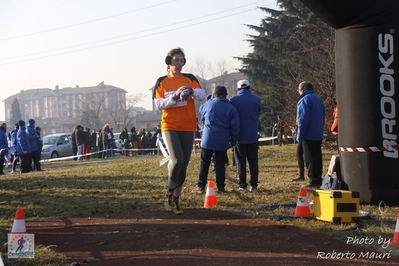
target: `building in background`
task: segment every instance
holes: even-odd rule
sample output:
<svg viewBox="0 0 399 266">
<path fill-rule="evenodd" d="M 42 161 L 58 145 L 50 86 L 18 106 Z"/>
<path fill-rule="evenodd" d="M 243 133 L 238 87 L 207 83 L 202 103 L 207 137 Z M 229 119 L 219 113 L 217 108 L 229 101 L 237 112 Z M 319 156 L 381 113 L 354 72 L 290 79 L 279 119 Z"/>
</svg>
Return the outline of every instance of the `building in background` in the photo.
<svg viewBox="0 0 399 266">
<path fill-rule="evenodd" d="M 238 72 L 234 72 L 229 74 L 226 71 L 224 74 L 211 79 L 207 81 L 206 82 L 207 86 L 206 88 L 206 92 L 207 94 L 211 94 L 214 88 L 218 86 L 225 86 L 227 89 L 228 94 L 228 98 L 232 97 L 232 96 L 236 95 L 237 91 L 237 82 L 240 80 L 245 79 L 249 79 L 242 73 Z"/>
<path fill-rule="evenodd" d="M 114 129 L 115 133 L 120 132 L 123 127 L 129 128 L 133 127 L 151 130 L 155 129 L 160 122 L 162 113 L 156 109 L 154 102 L 152 105 L 152 110 L 145 110 L 144 108 L 135 106 L 131 107 L 126 107 L 126 96 L 127 92 L 123 89 L 102 82 L 95 86 L 79 87 L 80 86 L 60 88 L 56 85 L 55 89 L 43 88 L 23 90 L 3 100 L 5 107 L 5 114 L 6 122 L 10 123 L 12 104 L 15 98 L 18 100 L 22 117 L 26 121 L 31 118 L 35 119 L 37 125 L 41 127 L 43 136 L 55 133 L 72 132 L 75 126 L 81 123 L 82 119 L 86 116 L 92 115 L 99 117 L 100 122 L 81 125 L 91 127 L 97 130 L 101 128 L 104 123 L 109 123 Z M 209 80 L 198 78 L 202 87 L 207 94 L 211 94 L 214 88 L 220 85 L 225 86 L 228 90 L 229 98 L 237 93 L 237 81 L 247 77 L 241 73 L 237 72 L 228 74 L 227 72 Z M 196 102 L 197 114 L 199 107 L 202 103 Z M 152 97 L 152 92 L 153 88 L 151 88 L 149 97 Z"/>
<path fill-rule="evenodd" d="M 28 119 L 32 118 L 36 121 L 36 125 L 40 125 L 42 128 L 43 135 L 62 132 L 70 132 L 80 121 L 83 115 L 88 115 L 91 111 L 96 111 L 100 117 L 104 118 L 108 117 L 111 113 L 123 112 L 126 108 L 126 90 L 111 85 L 107 85 L 102 82 L 96 86 L 82 87 L 67 87 L 60 89 L 57 84 L 54 90 L 47 88 L 43 88 L 24 90 L 5 99 L 4 101 L 6 122 L 10 122 L 12 104 L 15 98 L 18 100 L 23 120 L 27 121 Z"/>
</svg>

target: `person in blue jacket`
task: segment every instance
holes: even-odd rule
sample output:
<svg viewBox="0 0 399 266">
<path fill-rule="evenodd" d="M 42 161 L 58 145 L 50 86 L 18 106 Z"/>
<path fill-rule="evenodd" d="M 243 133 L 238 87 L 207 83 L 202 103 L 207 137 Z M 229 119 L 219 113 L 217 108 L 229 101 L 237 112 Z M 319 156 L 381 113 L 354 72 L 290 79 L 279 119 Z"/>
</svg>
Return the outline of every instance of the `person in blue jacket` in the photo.
<svg viewBox="0 0 399 266">
<path fill-rule="evenodd" d="M 17 133 L 19 128 L 19 124 L 17 123 L 16 122 L 15 127 L 10 133 L 10 147 L 13 147 L 15 150 L 13 154 L 12 165 L 12 169 L 11 174 L 17 174 L 16 169 L 17 163 L 19 163 L 19 155 L 18 155 L 16 150 L 17 142 Z"/>
<path fill-rule="evenodd" d="M 201 142 L 201 155 L 199 177 L 197 184 L 196 192 L 201 193 L 205 191 L 212 154 L 215 153 L 216 183 L 218 193 L 219 192 L 225 192 L 225 161 L 229 147 L 236 144 L 240 133 L 240 122 L 238 113 L 236 109 L 227 98 L 227 89 L 223 86 L 217 86 L 213 92 L 212 98 L 200 106 L 199 113 L 204 121 L 203 132 Z"/>
<path fill-rule="evenodd" d="M 299 97 L 297 105 L 297 124 L 298 122 L 297 138 L 298 142 L 302 142 L 302 146 L 304 155 L 304 160 L 308 171 L 309 183 L 305 186 L 312 187 L 319 187 L 322 183 L 322 153 L 321 146 L 323 138 L 325 118 L 325 107 L 321 98 L 315 94 L 313 84 L 307 81 L 304 81 L 299 84 L 298 89 Z"/>
<path fill-rule="evenodd" d="M 7 128 L 6 123 L 2 123 L 0 126 L 0 166 L 0 175 L 4 175 L 3 168 L 5 160 L 5 157 L 8 153 L 8 143 L 6 131 Z"/>
<path fill-rule="evenodd" d="M 30 162 L 31 167 L 31 171 L 34 169 L 38 171 L 42 171 L 40 163 L 39 152 L 38 138 L 35 127 L 35 120 L 31 118 L 31 119 L 28 120 L 29 125 L 27 126 L 26 131 L 28 133 L 28 137 L 31 149 L 30 157 L 31 163 Z"/>
<path fill-rule="evenodd" d="M 235 191 L 240 192 L 244 192 L 247 188 L 248 185 L 246 175 L 246 163 L 248 160 L 250 176 L 250 192 L 256 192 L 258 189 L 258 178 L 259 174 L 258 157 L 258 144 L 259 120 L 261 106 L 261 102 L 259 97 L 253 94 L 252 94 L 249 81 L 245 79 L 237 81 L 237 87 L 238 91 L 236 95 L 230 99 L 231 103 L 235 106 L 239 114 L 240 120 L 240 136 L 237 144 L 234 148 L 234 154 L 236 165 L 239 188 Z"/>
<path fill-rule="evenodd" d="M 29 155 L 31 151 L 28 134 L 26 131 L 25 121 L 23 120 L 18 121 L 19 127 L 17 134 L 17 144 L 16 149 L 21 161 L 20 165 L 21 171 L 21 173 L 26 173 L 30 172 L 31 166 L 31 161 Z"/>
</svg>

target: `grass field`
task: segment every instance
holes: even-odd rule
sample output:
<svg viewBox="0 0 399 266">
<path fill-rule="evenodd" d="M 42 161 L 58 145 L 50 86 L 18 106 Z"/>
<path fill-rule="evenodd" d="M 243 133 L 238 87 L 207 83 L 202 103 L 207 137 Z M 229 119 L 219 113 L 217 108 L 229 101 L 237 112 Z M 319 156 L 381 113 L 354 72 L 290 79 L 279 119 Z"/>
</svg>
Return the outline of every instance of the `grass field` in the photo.
<svg viewBox="0 0 399 266">
<path fill-rule="evenodd" d="M 1 177 L 0 198 L 0 243 L 7 243 L 7 234 L 10 233 L 16 209 L 20 207 L 24 209 L 26 220 L 54 217 L 88 216 L 117 213 L 129 213 L 150 210 L 164 211 L 163 203 L 167 177 L 167 165 L 160 166 L 161 156 L 150 155 L 146 156 L 128 157 L 119 155 L 114 159 L 93 159 L 87 162 L 77 162 L 70 160 L 44 163 L 42 168 L 46 171 L 14 175 L 8 174 Z M 295 204 L 298 198 L 299 189 L 304 183 L 294 183 L 290 180 L 298 174 L 295 154 L 296 146 L 291 144 L 285 146 L 259 146 L 259 190 L 256 194 L 248 192 L 240 194 L 232 191 L 237 188 L 235 168 L 229 166 L 226 170 L 227 177 L 226 188 L 231 193 L 217 194 L 218 206 L 215 208 L 241 213 L 249 216 L 273 220 L 283 224 L 294 225 L 305 229 L 326 233 L 344 241 L 349 237 L 392 238 L 399 208 L 386 206 L 382 202 L 381 206 L 361 205 L 361 210 L 368 212 L 372 218 L 363 220 L 358 224 L 333 224 L 316 220 L 293 219 L 295 208 L 283 206 Z M 204 196 L 190 192 L 194 189 L 198 177 L 200 152 L 192 156 L 188 169 L 187 179 L 182 193 L 181 204 L 182 208 L 203 208 Z M 47 247 L 36 247 L 34 260 L 26 262 L 7 260 L 10 265 L 65 265 L 64 259 Z M 334 149 L 323 150 L 324 174 L 326 173 Z M 377 250 L 382 247 L 376 243 L 372 245 L 363 245 L 367 248 Z M 313 201 L 313 194 L 308 191 L 308 201 Z M 215 180 L 214 172 L 210 172 L 209 180 Z M 2 250 L 3 258 L 7 256 L 7 250 Z M 269 205 L 283 205 L 270 209 Z M 233 156 L 229 150 L 230 164 Z M 397 255 L 396 249 L 391 255 Z"/>
</svg>

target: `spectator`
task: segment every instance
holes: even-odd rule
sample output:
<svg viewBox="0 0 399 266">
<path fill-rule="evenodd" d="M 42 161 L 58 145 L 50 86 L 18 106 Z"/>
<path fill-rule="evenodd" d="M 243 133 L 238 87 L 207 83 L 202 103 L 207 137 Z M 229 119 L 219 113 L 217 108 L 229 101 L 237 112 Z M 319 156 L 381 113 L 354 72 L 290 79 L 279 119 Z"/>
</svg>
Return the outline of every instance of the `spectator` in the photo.
<svg viewBox="0 0 399 266">
<path fill-rule="evenodd" d="M 37 136 L 38 152 L 38 163 L 40 167 L 41 168 L 36 168 L 37 171 L 42 171 L 40 160 L 41 160 L 41 156 L 43 145 L 43 139 L 41 137 L 41 127 L 37 126 L 36 125 L 35 129 Z"/>
<path fill-rule="evenodd" d="M 199 112 L 204 120 L 203 136 L 201 140 L 201 157 L 199 175 L 196 191 L 198 193 L 203 193 L 205 190 L 212 155 L 215 154 L 215 160 L 216 182 L 218 192 L 225 192 L 225 171 L 227 152 L 230 146 L 234 146 L 236 144 L 239 137 L 240 127 L 240 122 L 238 113 L 236 109 L 227 98 L 227 89 L 223 86 L 217 86 L 214 90 L 212 100 L 208 100 L 205 104 L 201 105 Z"/>
<path fill-rule="evenodd" d="M 297 132 L 296 134 L 297 130 L 297 125 L 294 126 L 296 127 L 291 127 L 291 132 L 294 145 L 296 142 L 296 138 Z"/>
<path fill-rule="evenodd" d="M 193 152 L 195 156 L 196 152 L 197 147 L 200 148 L 200 142 L 202 137 L 202 133 L 203 129 L 201 123 L 199 122 L 197 122 L 196 126 L 196 130 L 194 134 L 195 139 L 193 147 Z"/>
<path fill-rule="evenodd" d="M 12 169 L 11 174 L 17 174 L 16 167 L 19 162 L 20 162 L 20 158 L 18 154 L 17 153 L 17 133 L 19 128 L 19 124 L 17 123 L 16 122 L 15 127 L 10 133 L 10 147 L 14 148 L 13 160 L 12 161 Z"/>
<path fill-rule="evenodd" d="M 127 129 L 128 128 L 124 128 L 121 133 L 120 132 L 119 138 L 122 144 L 123 142 L 124 144 L 125 140 L 129 140 L 129 135 Z"/>
<path fill-rule="evenodd" d="M 135 127 L 132 127 L 131 130 L 131 134 L 130 136 L 131 142 L 132 156 L 136 156 L 138 153 L 137 154 L 138 144 L 138 138 L 137 133 Z"/>
<path fill-rule="evenodd" d="M 143 154 L 146 154 L 151 153 L 147 150 L 151 148 L 151 136 L 150 132 L 147 132 L 143 131 L 143 134 L 141 138 L 142 148 L 144 149 Z"/>
<path fill-rule="evenodd" d="M 83 146 L 85 137 L 85 133 L 83 131 L 83 127 L 80 125 L 78 125 L 76 129 L 75 138 L 76 138 L 77 154 L 77 159 L 78 161 L 82 161 L 83 159 L 82 154 L 83 156 Z"/>
<path fill-rule="evenodd" d="M 117 151 L 115 151 L 117 147 L 116 148 L 115 140 L 113 132 L 113 128 L 111 127 L 110 126 L 111 138 L 111 148 L 110 153 L 112 158 L 116 157 L 115 156 L 115 152 Z"/>
<path fill-rule="evenodd" d="M 282 144 L 285 144 L 283 139 L 284 129 L 280 116 L 277 116 L 278 121 L 276 125 L 277 137 L 279 146 L 282 146 Z"/>
<path fill-rule="evenodd" d="M 76 135 L 77 127 L 79 126 L 76 126 L 71 134 L 71 147 L 74 158 L 72 159 L 77 160 L 77 148 L 76 139 Z"/>
<path fill-rule="evenodd" d="M 123 146 L 124 152 L 123 150 L 124 156 L 128 156 L 129 152 L 130 139 L 129 136 L 127 128 L 124 128 L 120 135 L 119 136 L 120 141 Z"/>
<path fill-rule="evenodd" d="M 84 127 L 83 133 L 84 131 L 83 139 L 83 143 L 82 150 L 83 160 L 87 160 L 90 159 L 91 141 L 91 135 L 90 130 L 88 127 Z"/>
<path fill-rule="evenodd" d="M 333 122 L 331 126 L 331 131 L 334 137 L 335 136 L 336 138 L 336 142 L 337 146 L 338 154 L 340 154 L 339 144 L 338 131 L 338 109 L 336 97 L 334 99 L 335 106 L 333 110 Z M 337 177 L 341 182 L 341 189 L 347 190 L 348 189 L 348 185 L 346 183 L 343 179 L 342 173 L 341 170 L 341 161 L 338 159 L 336 162 L 335 171 L 337 175 Z"/>
<path fill-rule="evenodd" d="M 94 153 L 96 153 L 98 150 L 97 138 L 97 134 L 96 129 L 93 129 L 91 135 L 91 151 Z"/>
<path fill-rule="evenodd" d="M 334 99 L 335 106 L 333 110 L 333 122 L 331 126 L 331 131 L 334 136 L 338 136 L 338 108 L 336 99 Z"/>
<path fill-rule="evenodd" d="M 298 142 L 302 142 L 305 163 L 308 171 L 309 183 L 305 186 L 312 187 L 320 187 L 322 180 L 321 178 L 322 174 L 322 156 L 321 145 L 323 138 L 323 133 L 325 118 L 325 109 L 324 104 L 320 97 L 315 94 L 313 85 L 309 82 L 305 81 L 300 83 L 298 88 L 299 96 L 297 107 L 297 119 L 298 127 L 297 138 Z"/>
<path fill-rule="evenodd" d="M 247 80 L 240 80 L 237 84 L 238 91 L 236 96 L 235 96 L 230 99 L 231 103 L 235 106 L 239 114 L 240 122 L 240 136 L 236 146 L 234 148 L 234 153 L 238 178 L 239 187 L 236 192 L 243 192 L 247 189 L 246 166 L 248 160 L 250 176 L 250 192 L 256 192 L 258 188 L 258 177 L 259 173 L 258 158 L 258 142 L 259 122 L 259 117 L 261 106 L 261 102 L 259 97 L 252 94 L 249 81 Z"/>
<path fill-rule="evenodd" d="M 112 156 L 112 151 L 113 147 L 112 146 L 113 138 L 113 134 L 110 128 L 109 124 L 105 124 L 102 129 L 102 139 L 104 150 L 104 154 L 103 158 L 111 158 Z"/>
<path fill-rule="evenodd" d="M 157 128 L 152 137 L 151 144 L 151 148 L 156 148 L 157 146 L 158 134 L 161 134 L 161 130 L 160 125 L 157 125 Z"/>
<path fill-rule="evenodd" d="M 29 143 L 28 133 L 26 132 L 25 121 L 21 120 L 17 123 L 19 124 L 19 128 L 17 134 L 17 155 L 19 155 L 21 161 L 20 166 L 21 173 L 27 173 L 31 171 L 31 160 L 28 154 L 31 153 L 30 142 Z"/>
<path fill-rule="evenodd" d="M 29 119 L 28 122 L 29 124 L 25 131 L 28 133 L 29 144 L 30 142 L 31 153 L 28 153 L 29 159 L 27 160 L 31 160 L 30 167 L 31 172 L 34 169 L 38 171 L 41 171 L 39 156 L 38 138 L 35 129 L 35 120 L 33 119 Z"/>
<path fill-rule="evenodd" d="M 6 132 L 7 128 L 7 127 L 6 123 L 2 123 L 0 126 L 0 175 L 4 175 L 3 166 L 4 168 L 5 157 L 8 153 L 8 140 Z"/>
<path fill-rule="evenodd" d="M 138 152 L 139 155 L 142 155 L 143 153 L 144 152 L 140 150 L 143 149 L 142 138 L 145 134 L 145 130 L 146 129 L 142 128 L 140 129 L 139 130 L 139 131 L 137 135 L 138 139 L 137 137 L 137 146 L 139 151 Z"/>
<path fill-rule="evenodd" d="M 103 153 L 104 148 L 103 141 L 102 129 L 99 129 L 98 132 L 97 140 L 98 152 L 99 150 L 98 157 L 99 159 L 104 157 L 104 151 Z"/>
<path fill-rule="evenodd" d="M 162 111 L 161 125 L 162 137 L 170 156 L 168 171 L 168 187 L 166 195 L 165 205 L 167 210 L 173 210 L 175 214 L 182 214 L 183 212 L 180 208 L 179 199 L 186 176 L 187 167 L 191 156 L 192 148 L 194 141 L 194 133 L 196 129 L 196 113 L 194 100 L 205 101 L 205 93 L 200 87 L 199 81 L 194 75 L 181 72 L 183 67 L 186 62 L 185 55 L 181 48 L 175 48 L 168 52 L 165 60 L 168 74 L 158 78 L 154 87 L 153 98 L 157 108 Z"/>
<path fill-rule="evenodd" d="M 273 139 L 273 143 L 274 145 L 278 145 L 277 130 L 277 122 L 272 128 L 272 137 L 277 137 Z"/>
</svg>

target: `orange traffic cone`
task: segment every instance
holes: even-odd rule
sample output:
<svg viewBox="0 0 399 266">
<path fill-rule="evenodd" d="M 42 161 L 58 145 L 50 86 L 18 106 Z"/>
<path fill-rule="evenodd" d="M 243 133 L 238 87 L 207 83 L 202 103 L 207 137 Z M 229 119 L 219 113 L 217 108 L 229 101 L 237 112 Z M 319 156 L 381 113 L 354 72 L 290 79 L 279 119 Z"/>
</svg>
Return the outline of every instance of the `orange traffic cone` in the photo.
<svg viewBox="0 0 399 266">
<path fill-rule="evenodd" d="M 213 181 L 209 181 L 206 193 L 204 205 L 204 208 L 209 208 L 213 207 L 217 205 L 217 201 L 214 188 L 214 185 Z"/>
<path fill-rule="evenodd" d="M 396 225 L 393 239 L 394 240 L 390 241 L 390 245 L 393 246 L 399 246 L 399 213 L 398 213 Z"/>
<path fill-rule="evenodd" d="M 12 229 L 11 234 L 25 234 L 26 232 L 25 222 L 24 211 L 22 208 L 18 208 L 16 212 L 16 213 Z"/>
<path fill-rule="evenodd" d="M 311 217 L 310 209 L 307 197 L 306 187 L 301 187 L 296 207 L 295 214 L 295 218 L 307 218 Z"/>
</svg>

